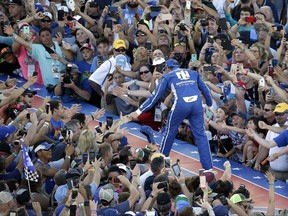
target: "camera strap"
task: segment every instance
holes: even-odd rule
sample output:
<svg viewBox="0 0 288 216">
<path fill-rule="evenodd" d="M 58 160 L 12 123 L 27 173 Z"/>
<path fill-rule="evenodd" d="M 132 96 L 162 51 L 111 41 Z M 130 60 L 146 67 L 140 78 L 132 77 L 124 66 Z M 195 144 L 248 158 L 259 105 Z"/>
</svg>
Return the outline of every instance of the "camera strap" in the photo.
<svg viewBox="0 0 288 216">
<path fill-rule="evenodd" d="M 53 47 L 55 51 L 54 51 L 49 47 L 46 46 L 42 44 L 45 49 L 49 54 L 56 53 L 56 48 L 54 42 L 53 43 Z"/>
</svg>

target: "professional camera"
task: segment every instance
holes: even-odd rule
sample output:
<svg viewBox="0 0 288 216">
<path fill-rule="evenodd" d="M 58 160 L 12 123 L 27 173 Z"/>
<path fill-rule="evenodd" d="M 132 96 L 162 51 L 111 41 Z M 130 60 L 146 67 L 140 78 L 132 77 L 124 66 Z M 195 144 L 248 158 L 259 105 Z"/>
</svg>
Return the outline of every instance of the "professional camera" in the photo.
<svg viewBox="0 0 288 216">
<path fill-rule="evenodd" d="M 66 84 L 70 84 L 72 79 L 73 79 L 72 74 L 71 76 L 72 68 L 72 64 L 67 64 L 66 67 L 66 72 L 63 76 L 63 83 Z"/>
<path fill-rule="evenodd" d="M 208 26 L 208 21 L 209 20 L 203 19 L 200 20 L 201 26 Z"/>
<path fill-rule="evenodd" d="M 182 60 L 182 54 L 180 52 L 176 52 L 175 51 L 174 56 L 173 58 L 178 61 L 178 60 Z"/>
<path fill-rule="evenodd" d="M 186 24 L 185 23 L 181 23 L 179 26 L 180 30 L 185 31 L 186 31 Z"/>
</svg>

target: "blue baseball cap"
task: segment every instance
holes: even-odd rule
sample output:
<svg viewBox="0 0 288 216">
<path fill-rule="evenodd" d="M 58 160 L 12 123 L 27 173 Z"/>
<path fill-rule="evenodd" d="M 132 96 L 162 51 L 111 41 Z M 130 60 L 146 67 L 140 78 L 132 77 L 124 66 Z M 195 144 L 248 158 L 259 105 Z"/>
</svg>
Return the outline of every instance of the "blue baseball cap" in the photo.
<svg viewBox="0 0 288 216">
<path fill-rule="evenodd" d="M 44 9 L 41 3 L 35 3 L 35 8 L 38 12 L 42 12 L 43 14 L 44 10 Z"/>
<path fill-rule="evenodd" d="M 220 204 L 220 205 L 215 206 L 213 209 L 215 216 L 228 216 L 229 214 L 229 213 L 228 209 L 224 206 Z"/>
<path fill-rule="evenodd" d="M 3 140 L 8 137 L 8 136 L 16 131 L 16 127 L 13 125 L 8 126 L 4 125 L 0 127 L 0 140 Z"/>
<path fill-rule="evenodd" d="M 168 68 L 172 68 L 172 70 L 174 70 L 180 67 L 180 66 L 177 60 L 173 59 L 168 59 L 166 62 L 166 64 Z"/>
</svg>

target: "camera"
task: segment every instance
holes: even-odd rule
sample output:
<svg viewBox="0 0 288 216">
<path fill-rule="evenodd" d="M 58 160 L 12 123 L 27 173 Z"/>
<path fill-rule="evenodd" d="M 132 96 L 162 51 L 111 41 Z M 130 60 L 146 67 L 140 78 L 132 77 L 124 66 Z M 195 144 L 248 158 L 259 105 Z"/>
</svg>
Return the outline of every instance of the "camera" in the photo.
<svg viewBox="0 0 288 216">
<path fill-rule="evenodd" d="M 72 74 L 71 76 L 72 68 L 72 64 L 67 64 L 66 67 L 66 72 L 63 76 L 63 83 L 66 84 L 70 84 L 72 79 L 73 79 Z"/>
<path fill-rule="evenodd" d="M 185 31 L 186 31 L 186 27 L 185 23 L 181 23 L 179 26 L 180 30 Z"/>
<path fill-rule="evenodd" d="M 179 60 L 182 58 L 182 54 L 178 52 L 175 52 L 174 55 L 174 59 L 178 61 Z"/>
<path fill-rule="evenodd" d="M 208 26 L 208 21 L 209 20 L 203 19 L 200 20 L 201 26 Z"/>
</svg>

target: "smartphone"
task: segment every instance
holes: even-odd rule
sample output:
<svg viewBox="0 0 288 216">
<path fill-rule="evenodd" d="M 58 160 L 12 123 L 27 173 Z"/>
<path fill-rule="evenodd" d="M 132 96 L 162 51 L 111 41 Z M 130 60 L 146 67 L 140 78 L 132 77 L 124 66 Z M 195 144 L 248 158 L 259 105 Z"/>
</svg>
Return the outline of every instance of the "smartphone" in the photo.
<svg viewBox="0 0 288 216">
<path fill-rule="evenodd" d="M 168 189 L 168 184 L 165 180 L 164 182 L 160 182 L 157 187 L 159 189 L 163 189 L 161 188 Z"/>
<path fill-rule="evenodd" d="M 208 43 L 209 43 L 213 44 L 214 42 L 213 36 L 208 36 L 207 39 Z"/>
<path fill-rule="evenodd" d="M 98 123 L 101 128 L 102 126 L 102 122 L 100 122 Z"/>
<path fill-rule="evenodd" d="M 165 168 L 170 168 L 171 166 L 171 161 L 170 157 L 165 157 L 164 160 Z"/>
<path fill-rule="evenodd" d="M 288 33 L 285 33 L 284 36 L 285 39 L 288 40 Z"/>
<path fill-rule="evenodd" d="M 76 214 L 77 206 L 75 205 L 70 205 L 70 216 L 76 216 Z"/>
<path fill-rule="evenodd" d="M 197 54 L 191 54 L 191 61 L 193 62 L 197 61 Z"/>
<path fill-rule="evenodd" d="M 180 167 L 178 163 L 172 165 L 172 169 L 175 175 L 175 176 L 180 177 L 181 170 Z"/>
<path fill-rule="evenodd" d="M 45 106 L 46 113 L 48 114 L 50 109 L 50 103 L 46 103 Z"/>
<path fill-rule="evenodd" d="M 259 86 L 265 87 L 266 85 L 265 79 L 263 77 L 259 79 Z"/>
<path fill-rule="evenodd" d="M 206 186 L 206 176 L 200 176 L 200 188 L 205 188 Z"/>
<path fill-rule="evenodd" d="M 275 95 L 275 91 L 273 87 L 270 87 L 269 90 L 269 94 L 271 95 Z"/>
<path fill-rule="evenodd" d="M 113 117 L 111 116 L 107 116 L 106 119 L 107 126 L 110 128 L 113 124 Z"/>
<path fill-rule="evenodd" d="M 103 59 L 102 55 L 97 55 L 98 62 L 99 61 L 103 61 Z"/>
<path fill-rule="evenodd" d="M 226 18 L 220 18 L 219 21 L 219 25 L 222 30 L 228 30 L 227 21 L 226 23 Z"/>
<path fill-rule="evenodd" d="M 249 23 L 254 23 L 256 20 L 256 18 L 252 16 L 250 17 L 245 17 L 245 21 Z"/>
<path fill-rule="evenodd" d="M 152 50 L 152 46 L 151 42 L 146 42 L 145 45 L 145 49 L 150 50 Z"/>
<path fill-rule="evenodd" d="M 112 20 L 108 20 L 104 21 L 106 22 L 106 28 L 108 28 L 112 29 Z"/>
<path fill-rule="evenodd" d="M 211 72 L 215 72 L 215 68 L 212 66 L 204 66 L 203 69 L 204 71 Z"/>
<path fill-rule="evenodd" d="M 159 6 L 152 6 L 150 8 L 152 13 L 153 12 L 160 12 L 161 11 L 161 7 Z"/>
<path fill-rule="evenodd" d="M 88 154 L 87 153 L 83 153 L 82 156 L 83 164 L 87 164 L 86 163 L 88 159 Z"/>
<path fill-rule="evenodd" d="M 69 190 L 71 190 L 73 187 L 73 180 L 74 179 L 71 178 L 67 179 L 67 185 Z M 77 195 L 76 194 L 76 196 L 77 196 Z"/>
<path fill-rule="evenodd" d="M 268 72 L 269 76 L 272 76 L 270 77 L 274 78 L 274 68 L 269 66 L 268 68 Z"/>
<path fill-rule="evenodd" d="M 64 10 L 60 10 L 59 12 L 58 10 L 58 21 L 64 21 Z"/>
<path fill-rule="evenodd" d="M 132 171 L 135 167 L 136 165 L 137 164 L 135 159 L 131 159 L 130 162 L 130 167 Z"/>
<path fill-rule="evenodd" d="M 232 48 L 231 41 L 228 39 L 222 39 L 221 41 L 221 45 L 223 48 L 223 50 L 232 50 L 233 46 Z"/>
<path fill-rule="evenodd" d="M 94 163 L 95 159 L 96 155 L 95 156 L 95 151 L 90 151 L 89 154 L 89 160 L 91 164 L 92 160 Z"/>
<path fill-rule="evenodd" d="M 10 211 L 9 214 L 9 216 L 16 216 L 17 214 L 17 213 L 13 211 L 14 212 Z"/>
<path fill-rule="evenodd" d="M 186 9 L 189 10 L 191 9 L 191 4 L 190 0 L 187 0 L 186 5 Z"/>
<path fill-rule="evenodd" d="M 30 113 L 27 113 L 26 116 L 27 119 L 30 120 Z"/>
<path fill-rule="evenodd" d="M 75 200 L 78 195 L 78 190 L 73 190 L 72 193 L 72 201 L 74 198 Z M 72 179 L 72 181 L 73 181 L 73 180 Z M 70 207 L 71 207 L 71 206 L 70 205 Z"/>
<path fill-rule="evenodd" d="M 222 205 L 225 205 L 223 206 L 228 205 L 227 198 L 226 199 L 225 195 L 221 195 L 219 198 L 220 202 L 221 200 Z"/>
<path fill-rule="evenodd" d="M 238 66 L 237 64 L 231 64 L 230 72 L 231 71 L 236 71 Z"/>
<path fill-rule="evenodd" d="M 34 71 L 32 75 L 33 76 L 38 76 L 38 72 L 36 71 Z"/>
<path fill-rule="evenodd" d="M 28 34 L 29 36 L 30 32 L 30 27 L 28 26 L 24 26 L 23 28 L 23 32 L 24 34 Z"/>
<path fill-rule="evenodd" d="M 99 125 L 96 125 L 95 128 L 96 132 L 102 134 L 102 132 Z"/>
<path fill-rule="evenodd" d="M 277 67 L 278 65 L 278 59 L 274 58 L 272 60 L 272 67 Z"/>
</svg>

